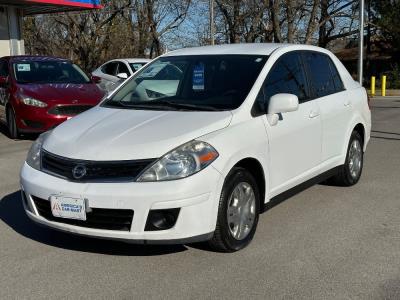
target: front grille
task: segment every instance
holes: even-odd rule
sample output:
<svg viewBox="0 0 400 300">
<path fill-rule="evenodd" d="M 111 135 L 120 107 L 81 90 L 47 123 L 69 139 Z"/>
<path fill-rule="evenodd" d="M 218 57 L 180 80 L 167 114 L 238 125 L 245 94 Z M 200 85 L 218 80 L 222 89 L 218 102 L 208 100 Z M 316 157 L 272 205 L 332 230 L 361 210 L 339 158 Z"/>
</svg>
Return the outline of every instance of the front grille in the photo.
<svg viewBox="0 0 400 300">
<path fill-rule="evenodd" d="M 130 231 L 131 226 L 133 218 L 134 212 L 133 210 L 125 209 L 113 209 L 91 208 L 91 211 L 86 213 L 86 221 L 54 217 L 51 211 L 51 206 L 50 201 L 46 200 L 33 196 L 32 197 L 33 201 L 40 216 L 41 216 L 50 221 L 72 225 L 89 228 L 108 230 Z"/>
<path fill-rule="evenodd" d="M 49 114 L 54 115 L 69 116 L 73 116 L 81 113 L 93 107 L 94 106 L 88 105 L 59 105 L 61 106 L 56 106 L 52 108 L 48 111 Z"/>
<path fill-rule="evenodd" d="M 105 181 L 117 182 L 126 181 L 134 181 L 143 170 L 155 161 L 155 159 L 151 159 L 127 161 L 92 161 L 71 159 L 55 155 L 45 151 L 42 151 L 42 170 L 53 175 L 71 180 L 72 181 L 82 182 Z M 83 176 L 77 176 L 76 169 L 77 166 L 86 170 Z M 77 175 L 83 175 L 81 173 Z"/>
</svg>

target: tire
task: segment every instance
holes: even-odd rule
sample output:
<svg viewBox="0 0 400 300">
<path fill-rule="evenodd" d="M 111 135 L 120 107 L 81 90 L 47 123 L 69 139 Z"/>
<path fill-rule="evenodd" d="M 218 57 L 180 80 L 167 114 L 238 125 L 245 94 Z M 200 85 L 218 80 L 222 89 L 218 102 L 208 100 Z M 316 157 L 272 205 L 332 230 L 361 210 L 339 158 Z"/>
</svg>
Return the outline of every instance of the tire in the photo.
<svg viewBox="0 0 400 300">
<path fill-rule="evenodd" d="M 16 121 L 14 112 L 12 108 L 8 108 L 7 111 L 7 125 L 9 133 L 9 137 L 12 139 L 18 139 L 19 137 L 19 133 L 18 128 L 16 124 Z"/>
<path fill-rule="evenodd" d="M 244 248 L 251 242 L 255 233 L 258 223 L 260 207 L 260 195 L 258 186 L 252 174 L 244 168 L 237 167 L 230 172 L 225 181 L 220 198 L 219 205 L 216 228 L 212 239 L 208 242 L 211 248 L 220 252 L 234 252 Z"/>
<path fill-rule="evenodd" d="M 354 131 L 353 132 L 350 138 L 346 155 L 346 159 L 344 165 L 340 166 L 337 175 L 332 178 L 332 183 L 341 186 L 351 186 L 356 184 L 359 180 L 361 176 L 363 167 L 363 160 L 364 156 L 363 149 L 363 140 L 361 136 L 358 132 Z"/>
</svg>

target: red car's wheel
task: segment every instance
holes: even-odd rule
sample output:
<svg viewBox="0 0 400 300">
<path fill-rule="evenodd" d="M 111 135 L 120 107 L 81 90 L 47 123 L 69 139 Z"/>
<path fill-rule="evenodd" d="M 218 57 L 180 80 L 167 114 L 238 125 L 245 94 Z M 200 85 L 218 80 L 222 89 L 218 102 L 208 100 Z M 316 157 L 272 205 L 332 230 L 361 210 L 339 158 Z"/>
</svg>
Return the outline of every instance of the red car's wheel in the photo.
<svg viewBox="0 0 400 300">
<path fill-rule="evenodd" d="M 9 133 L 10 138 L 13 139 L 18 139 L 19 135 L 19 133 L 18 128 L 16 123 L 15 114 L 12 108 L 8 108 L 7 111 L 7 122 Z"/>
</svg>

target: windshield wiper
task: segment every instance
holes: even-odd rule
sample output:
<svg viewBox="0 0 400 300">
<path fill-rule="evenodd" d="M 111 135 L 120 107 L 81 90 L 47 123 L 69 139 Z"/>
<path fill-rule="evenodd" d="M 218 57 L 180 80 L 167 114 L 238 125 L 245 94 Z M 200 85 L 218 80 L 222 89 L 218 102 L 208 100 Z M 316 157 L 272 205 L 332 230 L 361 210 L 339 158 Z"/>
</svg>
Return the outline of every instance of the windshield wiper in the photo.
<svg viewBox="0 0 400 300">
<path fill-rule="evenodd" d="M 122 102 L 123 101 L 106 101 L 102 106 L 110 108 L 115 108 L 130 109 L 134 108 L 139 109 L 158 109 L 165 110 L 166 107 L 161 105 L 157 106 L 151 106 L 138 104 L 134 104 L 130 103 L 130 104 Z"/>
<path fill-rule="evenodd" d="M 220 110 L 212 106 L 204 105 L 200 105 L 185 103 L 176 102 L 167 100 L 154 100 L 155 104 L 167 105 L 172 107 L 179 108 L 187 109 L 192 110 L 211 111 L 217 111 Z"/>
<path fill-rule="evenodd" d="M 192 104 L 182 103 L 166 100 L 155 100 L 151 101 L 146 101 L 134 103 L 134 102 L 129 103 L 129 102 L 125 103 L 121 101 L 106 103 L 106 105 L 113 105 L 126 108 L 160 109 L 171 108 L 178 110 L 188 110 L 211 111 L 218 111 L 220 110 L 212 106 L 198 105 Z"/>
</svg>

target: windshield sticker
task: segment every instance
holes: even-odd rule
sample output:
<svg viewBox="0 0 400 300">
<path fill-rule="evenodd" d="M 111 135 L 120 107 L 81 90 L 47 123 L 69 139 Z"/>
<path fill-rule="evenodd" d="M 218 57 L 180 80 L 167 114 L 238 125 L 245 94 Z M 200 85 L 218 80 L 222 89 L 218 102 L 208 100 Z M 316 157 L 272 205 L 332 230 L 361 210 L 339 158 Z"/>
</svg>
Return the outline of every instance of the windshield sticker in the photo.
<svg viewBox="0 0 400 300">
<path fill-rule="evenodd" d="M 193 71 L 193 87 L 192 87 L 194 91 L 204 91 L 205 87 L 205 79 L 204 72 L 205 68 L 203 63 L 199 63 L 195 65 Z"/>
<path fill-rule="evenodd" d="M 30 64 L 17 64 L 17 70 L 20 72 L 27 72 L 31 71 L 31 69 Z"/>
</svg>

